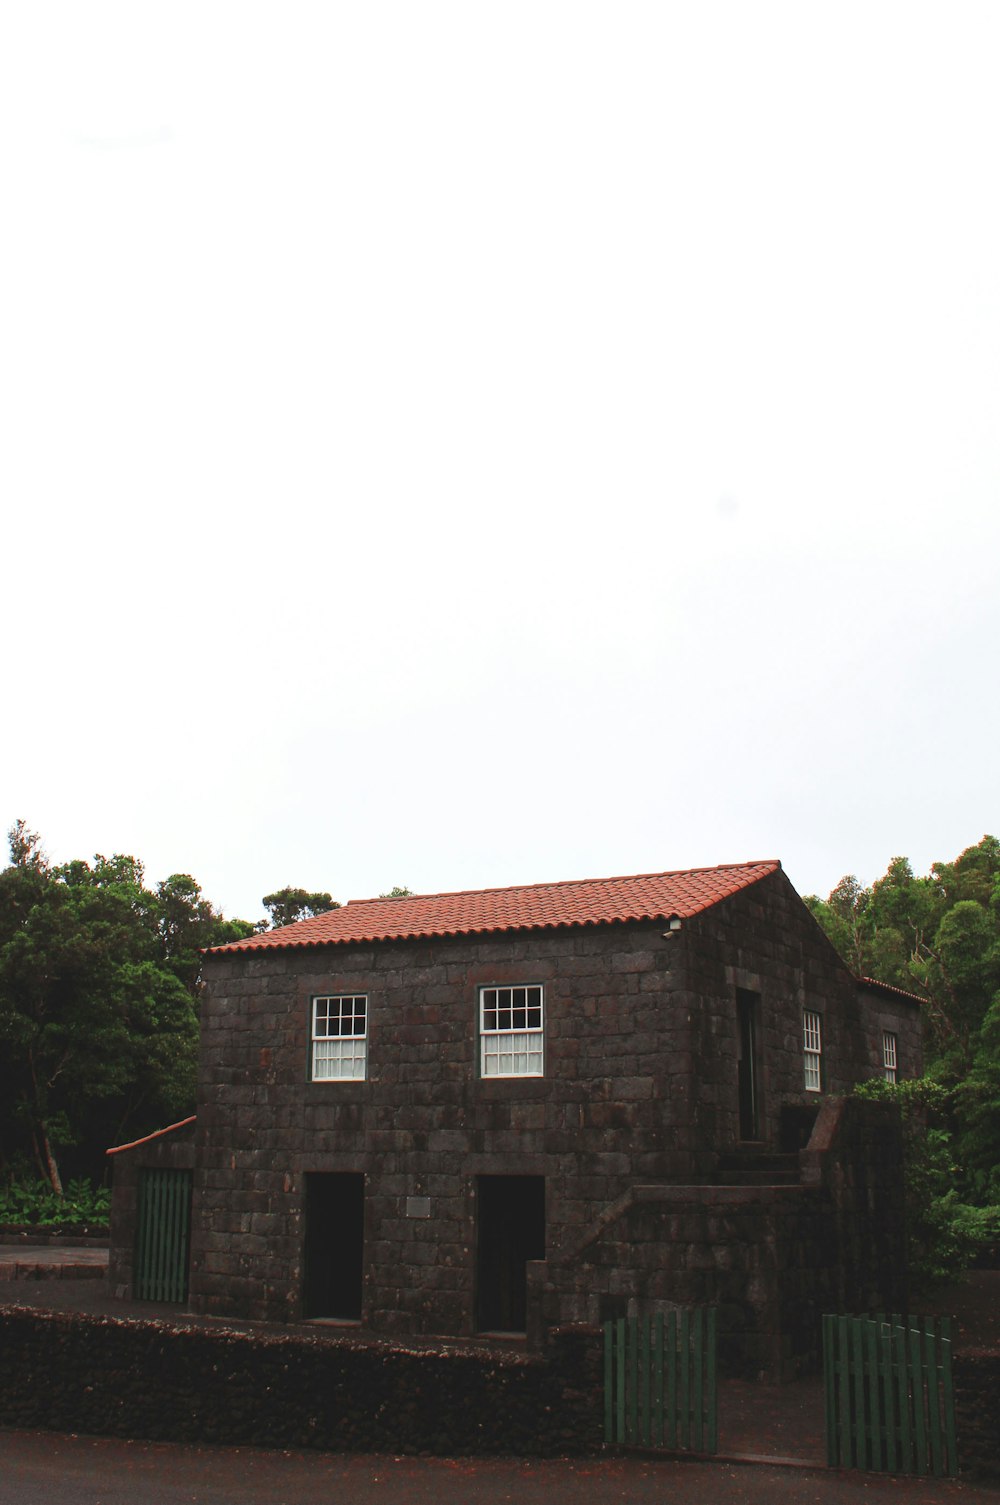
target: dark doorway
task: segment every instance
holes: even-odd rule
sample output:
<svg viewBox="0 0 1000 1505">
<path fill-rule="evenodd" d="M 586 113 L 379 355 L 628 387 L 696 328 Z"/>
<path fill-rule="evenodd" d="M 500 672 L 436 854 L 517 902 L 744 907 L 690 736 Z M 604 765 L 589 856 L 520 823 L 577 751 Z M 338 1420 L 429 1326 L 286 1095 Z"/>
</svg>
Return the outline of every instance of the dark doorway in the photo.
<svg viewBox="0 0 1000 1505">
<path fill-rule="evenodd" d="M 781 1108 L 779 1124 L 779 1150 L 784 1153 L 795 1153 L 807 1145 L 816 1121 L 818 1109 L 812 1106 L 785 1105 Z"/>
<path fill-rule="evenodd" d="M 526 1261 L 545 1258 L 545 1186 L 543 1176 L 480 1176 L 477 1190 L 477 1326 L 480 1331 L 524 1333 L 526 1329 L 527 1294 Z"/>
<path fill-rule="evenodd" d="M 310 1318 L 328 1318 L 359 1321 L 362 1314 L 362 1288 L 364 1221 L 364 1175 L 356 1173 L 312 1173 L 305 1176 L 305 1213 L 306 1217 L 304 1315 Z"/>
<path fill-rule="evenodd" d="M 755 1141 L 760 1139 L 760 1099 L 759 1062 L 760 994 L 738 987 L 737 992 L 738 1031 L 738 1066 L 739 1138 L 745 1141 Z"/>
</svg>

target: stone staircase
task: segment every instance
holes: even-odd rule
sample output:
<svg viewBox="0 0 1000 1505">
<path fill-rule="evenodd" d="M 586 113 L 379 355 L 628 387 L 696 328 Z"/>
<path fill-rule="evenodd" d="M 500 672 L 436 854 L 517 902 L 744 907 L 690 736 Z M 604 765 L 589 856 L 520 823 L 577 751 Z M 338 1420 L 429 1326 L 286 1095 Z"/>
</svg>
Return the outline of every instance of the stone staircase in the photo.
<svg viewBox="0 0 1000 1505">
<path fill-rule="evenodd" d="M 798 1153 L 779 1153 L 755 1147 L 746 1147 L 727 1152 L 721 1155 L 712 1180 L 713 1184 L 723 1186 L 788 1186 L 800 1184 L 800 1165 Z"/>
</svg>

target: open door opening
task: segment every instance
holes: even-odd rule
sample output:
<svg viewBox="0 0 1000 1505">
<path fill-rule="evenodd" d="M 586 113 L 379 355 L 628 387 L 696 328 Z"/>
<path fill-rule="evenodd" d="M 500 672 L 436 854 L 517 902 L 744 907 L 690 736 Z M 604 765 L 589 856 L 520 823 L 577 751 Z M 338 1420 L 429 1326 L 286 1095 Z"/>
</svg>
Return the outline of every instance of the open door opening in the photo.
<svg viewBox="0 0 1000 1505">
<path fill-rule="evenodd" d="M 362 1314 L 363 1245 L 364 1239 L 364 1175 L 357 1173 L 312 1173 L 305 1176 L 305 1260 L 304 1316 L 308 1317 L 360 1321 Z"/>
<path fill-rule="evenodd" d="M 527 1301 L 526 1262 L 543 1258 L 545 1254 L 545 1185 L 543 1176 L 480 1176 L 477 1187 L 477 1327 L 479 1331 L 521 1333 L 526 1331 Z"/>
</svg>

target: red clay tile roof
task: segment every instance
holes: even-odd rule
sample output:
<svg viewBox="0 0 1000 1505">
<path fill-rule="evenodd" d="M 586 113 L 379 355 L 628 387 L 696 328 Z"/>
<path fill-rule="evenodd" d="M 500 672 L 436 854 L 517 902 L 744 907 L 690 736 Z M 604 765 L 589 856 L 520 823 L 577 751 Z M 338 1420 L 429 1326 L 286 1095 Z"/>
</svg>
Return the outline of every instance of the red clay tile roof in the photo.
<svg viewBox="0 0 1000 1505">
<path fill-rule="evenodd" d="M 926 1000 L 920 996 L 879 980 L 859 975 L 856 979 L 857 986 L 871 989 L 901 998 L 907 1001 L 921 1006 L 925 1006 Z"/>
<path fill-rule="evenodd" d="M 354 900 L 340 908 L 282 928 L 209 949 L 206 955 L 366 942 L 480 934 L 633 921 L 691 917 L 781 868 L 779 861 L 773 860 L 707 868 L 595 880 L 585 880 L 388 899 Z"/>
<path fill-rule="evenodd" d="M 194 1124 L 197 1116 L 192 1115 L 176 1123 L 149 1134 L 133 1142 L 107 1149 L 104 1153 L 109 1156 L 124 1152 L 184 1129 Z"/>
</svg>

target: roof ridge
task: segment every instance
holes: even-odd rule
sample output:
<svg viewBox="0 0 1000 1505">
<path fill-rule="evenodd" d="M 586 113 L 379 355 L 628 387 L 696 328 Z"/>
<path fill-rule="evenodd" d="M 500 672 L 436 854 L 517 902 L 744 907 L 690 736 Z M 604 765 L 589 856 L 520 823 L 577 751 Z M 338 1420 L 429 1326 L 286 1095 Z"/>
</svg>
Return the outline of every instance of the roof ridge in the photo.
<svg viewBox="0 0 1000 1505">
<path fill-rule="evenodd" d="M 209 948 L 209 953 L 234 952 L 481 934 L 635 922 L 675 916 L 692 917 L 764 879 L 781 875 L 780 860 L 766 860 L 591 879 L 577 879 L 381 899 L 356 901 L 269 932 Z"/>
<path fill-rule="evenodd" d="M 448 891 L 417 893 L 401 896 L 379 896 L 363 899 L 349 899 L 341 908 L 383 903 L 407 902 L 412 899 L 426 900 L 467 897 L 472 895 L 499 894 L 598 884 L 611 884 L 629 883 L 649 879 L 659 879 L 725 871 L 735 871 L 757 867 L 770 867 L 777 871 L 781 866 L 780 859 L 771 858 L 631 874 L 621 874 L 608 877 L 578 878 Z"/>
</svg>

